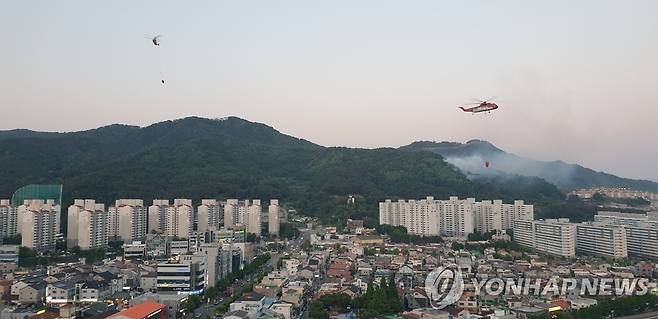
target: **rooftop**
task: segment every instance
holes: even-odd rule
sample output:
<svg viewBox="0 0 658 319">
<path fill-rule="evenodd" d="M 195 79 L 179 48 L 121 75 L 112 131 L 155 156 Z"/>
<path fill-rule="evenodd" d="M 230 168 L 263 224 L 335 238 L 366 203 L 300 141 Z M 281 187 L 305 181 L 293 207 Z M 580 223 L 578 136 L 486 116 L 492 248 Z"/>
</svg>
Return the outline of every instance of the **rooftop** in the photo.
<svg viewBox="0 0 658 319">
<path fill-rule="evenodd" d="M 164 308 L 166 312 L 167 305 L 151 302 L 141 304 L 137 305 L 124 310 L 114 315 L 107 317 L 113 319 L 121 319 L 125 318 L 132 319 L 138 319 L 145 318 L 159 310 Z"/>
</svg>

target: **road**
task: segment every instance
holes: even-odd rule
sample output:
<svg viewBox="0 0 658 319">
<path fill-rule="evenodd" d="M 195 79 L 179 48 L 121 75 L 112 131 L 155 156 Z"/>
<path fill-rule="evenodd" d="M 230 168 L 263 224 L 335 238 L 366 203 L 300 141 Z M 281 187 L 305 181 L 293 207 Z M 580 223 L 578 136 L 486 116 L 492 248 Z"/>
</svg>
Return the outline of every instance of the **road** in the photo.
<svg viewBox="0 0 658 319">
<path fill-rule="evenodd" d="M 250 282 L 255 281 L 255 279 L 260 277 L 260 275 L 266 274 L 272 270 L 272 259 L 270 259 L 262 266 L 256 274 L 247 275 L 245 278 L 241 279 L 237 282 L 232 285 L 232 291 L 234 291 L 233 295 L 243 295 L 246 285 Z M 213 318 L 215 317 L 215 310 L 221 305 L 225 298 L 222 297 L 220 302 L 216 305 L 212 303 L 208 304 L 205 299 L 204 302 L 195 312 L 195 317 L 202 318 L 206 318 L 206 316 Z"/>
<path fill-rule="evenodd" d="M 653 311 L 655 312 L 650 312 L 642 314 L 627 316 L 620 317 L 616 317 L 614 318 L 623 319 L 658 319 L 658 311 Z"/>
</svg>

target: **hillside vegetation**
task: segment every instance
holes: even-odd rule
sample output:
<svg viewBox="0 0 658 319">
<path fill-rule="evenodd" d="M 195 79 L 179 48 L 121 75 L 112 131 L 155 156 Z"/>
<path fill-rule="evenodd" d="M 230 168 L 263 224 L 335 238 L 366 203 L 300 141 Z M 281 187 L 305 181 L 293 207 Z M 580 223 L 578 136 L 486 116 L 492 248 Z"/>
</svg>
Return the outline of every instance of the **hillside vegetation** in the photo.
<svg viewBox="0 0 658 319">
<path fill-rule="evenodd" d="M 431 195 L 441 199 L 453 195 L 483 199 L 501 198 L 507 201 L 520 198 L 530 201 L 553 202 L 561 200 L 564 195 L 554 186 L 541 179 L 511 176 L 502 181 L 494 179 L 470 180 L 435 152 L 410 152 L 394 149 L 359 149 L 326 147 L 283 134 L 268 126 L 232 117 L 220 120 L 193 118 L 162 122 L 143 128 L 121 125 L 114 125 L 86 131 L 69 133 L 49 133 L 20 130 L 0 132 L 0 198 L 7 198 L 20 186 L 32 183 L 62 183 L 64 187 L 64 206 L 69 205 L 74 198 L 92 198 L 108 204 L 119 198 L 143 198 L 147 204 L 154 198 L 190 198 L 197 201 L 203 198 L 278 198 L 285 204 L 304 214 L 319 217 L 329 223 L 348 217 L 375 219 L 377 212 L 377 202 L 386 198 L 420 198 Z M 348 206 L 346 199 L 351 193 L 357 197 L 356 204 Z"/>
</svg>

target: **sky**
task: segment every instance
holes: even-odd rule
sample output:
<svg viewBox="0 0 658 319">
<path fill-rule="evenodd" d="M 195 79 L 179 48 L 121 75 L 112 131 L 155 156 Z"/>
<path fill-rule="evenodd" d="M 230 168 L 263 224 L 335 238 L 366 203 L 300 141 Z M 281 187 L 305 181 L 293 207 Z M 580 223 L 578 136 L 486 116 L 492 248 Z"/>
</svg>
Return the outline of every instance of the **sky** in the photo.
<svg viewBox="0 0 658 319">
<path fill-rule="evenodd" d="M 506 151 L 539 160 L 562 160 L 626 177 L 658 180 L 658 25 L 656 1 L 364 1 L 260 1 L 0 1 L 0 130 L 22 128 L 45 131 L 77 131 L 117 123 L 145 126 L 159 121 L 190 116 L 215 118 L 233 115 L 270 125 L 283 132 L 327 146 L 374 147 L 397 147 L 418 140 L 455 141 L 464 142 L 474 138 L 488 140 Z M 469 115 L 456 107 L 495 95 L 500 110 L 484 115 Z M 154 47 L 146 37 L 161 34 L 161 47 Z"/>
</svg>

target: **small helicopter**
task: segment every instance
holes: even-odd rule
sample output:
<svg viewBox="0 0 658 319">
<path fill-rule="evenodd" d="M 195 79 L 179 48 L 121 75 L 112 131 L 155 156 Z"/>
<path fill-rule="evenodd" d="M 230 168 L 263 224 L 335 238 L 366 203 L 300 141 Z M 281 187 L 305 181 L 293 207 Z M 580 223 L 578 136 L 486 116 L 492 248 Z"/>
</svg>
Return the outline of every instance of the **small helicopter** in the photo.
<svg viewBox="0 0 658 319">
<path fill-rule="evenodd" d="M 151 39 L 152 43 L 156 46 L 160 46 L 160 39 L 161 35 L 157 35 Z"/>
<path fill-rule="evenodd" d="M 485 112 L 490 113 L 490 111 L 498 109 L 498 105 L 494 103 L 490 102 L 494 97 L 485 100 L 481 100 L 473 99 L 477 101 L 478 102 L 470 104 L 464 107 L 458 107 L 465 112 L 469 112 L 473 114 Z"/>
</svg>

